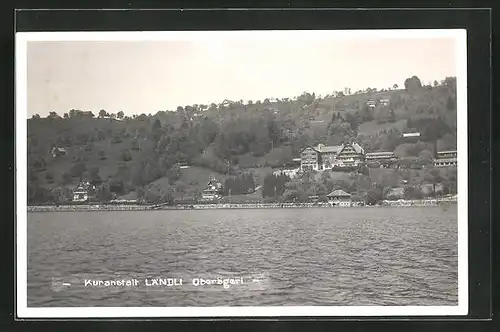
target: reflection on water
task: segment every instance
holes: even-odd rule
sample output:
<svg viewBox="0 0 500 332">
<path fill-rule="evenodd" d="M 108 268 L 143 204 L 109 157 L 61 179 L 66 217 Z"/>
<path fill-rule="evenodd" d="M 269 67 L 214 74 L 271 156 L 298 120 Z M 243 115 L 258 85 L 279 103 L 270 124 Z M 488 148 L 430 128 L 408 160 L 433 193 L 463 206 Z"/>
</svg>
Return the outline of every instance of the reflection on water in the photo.
<svg viewBox="0 0 500 332">
<path fill-rule="evenodd" d="M 207 306 L 372 305 L 457 305 L 457 206 L 449 209 L 431 208 L 268 209 L 256 210 L 166 211 L 65 213 L 28 213 L 28 306 Z M 85 287 L 87 280 L 122 280 L 138 279 L 138 286 Z M 193 278 L 214 279 L 244 278 L 242 283 L 225 288 L 217 284 L 201 286 L 193 284 Z M 146 279 L 182 279 L 183 286 L 148 286 Z"/>
</svg>

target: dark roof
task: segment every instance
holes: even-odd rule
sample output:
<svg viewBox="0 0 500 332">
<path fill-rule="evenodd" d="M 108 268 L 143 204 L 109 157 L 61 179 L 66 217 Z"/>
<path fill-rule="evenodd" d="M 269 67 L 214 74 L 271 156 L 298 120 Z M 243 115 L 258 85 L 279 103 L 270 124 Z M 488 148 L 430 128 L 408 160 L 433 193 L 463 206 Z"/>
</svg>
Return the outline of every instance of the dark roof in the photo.
<svg viewBox="0 0 500 332">
<path fill-rule="evenodd" d="M 304 151 L 305 149 L 310 148 L 317 152 L 319 152 L 316 147 L 309 145 L 305 147 L 300 150 L 300 152 Z"/>
<path fill-rule="evenodd" d="M 353 142 L 355 143 L 351 143 L 345 144 L 342 146 L 342 150 L 345 147 L 351 146 L 355 151 L 355 152 L 360 154 L 364 153 L 364 151 L 362 147 L 357 143 Z M 340 153 L 340 150 L 339 151 Z"/>
<path fill-rule="evenodd" d="M 341 146 L 318 146 L 318 148 L 319 152 L 324 153 L 329 152 L 333 152 L 338 153 L 339 149 L 340 151 Z"/>
</svg>

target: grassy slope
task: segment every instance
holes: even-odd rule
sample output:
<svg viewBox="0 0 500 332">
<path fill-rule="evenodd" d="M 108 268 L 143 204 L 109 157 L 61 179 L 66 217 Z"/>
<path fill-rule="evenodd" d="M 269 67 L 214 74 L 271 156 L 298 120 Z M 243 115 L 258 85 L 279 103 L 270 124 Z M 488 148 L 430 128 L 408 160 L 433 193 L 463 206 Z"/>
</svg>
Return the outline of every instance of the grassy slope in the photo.
<svg viewBox="0 0 500 332">
<path fill-rule="evenodd" d="M 309 124 L 311 130 L 318 132 L 325 132 L 331 117 L 333 107 L 337 110 L 356 108 L 358 104 L 363 103 L 370 99 L 390 98 L 396 95 L 406 96 L 405 90 L 394 90 L 367 94 L 355 94 L 336 99 L 328 98 L 320 100 Z M 132 147 L 132 138 L 124 138 L 123 142 L 114 144 L 108 141 L 95 142 L 92 152 L 82 152 L 86 158 L 87 169 L 95 166 L 99 167 L 101 179 L 105 179 L 116 173 L 119 164 L 123 163 L 120 157 L 123 150 Z M 137 129 L 150 127 L 149 121 L 133 121 L 129 123 L 105 119 L 68 119 L 63 130 L 79 133 L 90 133 L 97 130 L 104 129 L 118 130 L 125 127 L 132 136 Z M 288 155 L 287 147 L 279 147 L 262 157 L 256 157 L 248 155 L 240 156 L 240 166 L 256 173 L 256 185 L 262 185 L 265 175 L 272 172 L 272 168 L 250 168 L 257 164 L 264 165 L 278 160 L 280 155 Z M 68 172 L 73 164 L 73 158 L 79 151 L 80 147 L 69 147 L 68 155 L 53 159 L 49 156 L 47 168 L 54 176 L 55 180 L 53 184 L 47 183 L 44 171 L 38 174 L 41 184 L 49 188 L 54 188 L 61 181 L 63 172 Z M 211 175 L 224 182 L 226 176 L 201 167 L 192 167 L 182 170 L 181 182 L 191 186 L 191 190 L 202 191 Z M 409 114 L 401 109 L 395 109 L 397 122 L 379 124 L 373 121 L 360 124 L 359 133 L 367 135 L 392 128 L 403 129 Z M 259 105 L 248 106 L 246 113 L 267 107 L 270 107 L 289 112 L 291 108 L 296 109 L 291 103 L 277 102 L 267 106 Z M 149 186 L 152 190 L 162 193 L 168 182 L 165 177 L 152 182 Z M 36 126 L 35 130 L 30 129 L 30 132 L 40 137 L 51 136 L 50 126 Z M 132 160 L 125 163 L 131 168 L 141 160 L 140 152 L 130 151 L 132 155 Z M 372 170 L 373 181 L 377 179 L 385 173 L 395 171 L 383 169 Z M 345 173 L 333 174 L 331 176 L 340 180 L 346 177 Z M 98 158 L 98 150 L 104 151 L 107 158 L 103 160 Z M 74 187 L 79 179 L 74 179 L 67 187 Z M 134 197 L 133 192 L 124 197 Z M 167 114 L 165 120 L 175 114 Z M 395 176 L 396 181 L 400 181 L 400 176 Z M 342 112 L 355 112 L 348 110 Z"/>
</svg>

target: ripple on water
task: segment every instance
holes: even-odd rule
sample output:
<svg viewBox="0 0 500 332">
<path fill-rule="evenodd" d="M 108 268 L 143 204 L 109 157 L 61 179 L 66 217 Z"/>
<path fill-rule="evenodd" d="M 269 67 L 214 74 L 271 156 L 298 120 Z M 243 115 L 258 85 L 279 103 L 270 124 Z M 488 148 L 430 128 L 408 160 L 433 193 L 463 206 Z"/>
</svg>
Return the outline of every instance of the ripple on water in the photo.
<svg viewBox="0 0 500 332">
<path fill-rule="evenodd" d="M 229 305 L 239 306 L 262 305 L 457 305 L 457 212 L 452 209 L 445 211 L 439 208 L 377 209 L 303 209 L 180 211 L 66 213 L 28 213 L 28 306 L 206 306 Z M 180 277 L 187 283 L 194 277 L 234 277 L 264 273 L 266 278 L 259 287 L 205 288 L 186 286 L 181 289 L 136 287 L 132 288 L 92 289 L 83 287 L 84 278 L 112 279 L 117 278 Z M 71 288 L 56 292 L 52 291 L 51 281 L 54 276 L 73 280 Z"/>
</svg>

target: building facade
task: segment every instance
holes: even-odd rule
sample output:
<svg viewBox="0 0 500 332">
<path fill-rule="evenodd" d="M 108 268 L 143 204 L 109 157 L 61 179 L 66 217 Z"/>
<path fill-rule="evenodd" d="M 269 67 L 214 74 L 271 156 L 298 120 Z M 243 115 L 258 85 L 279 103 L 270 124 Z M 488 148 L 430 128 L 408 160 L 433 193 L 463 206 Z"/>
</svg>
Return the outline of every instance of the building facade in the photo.
<svg viewBox="0 0 500 332">
<path fill-rule="evenodd" d="M 436 157 L 433 162 L 434 166 L 437 167 L 457 167 L 457 151 L 455 150 L 452 150 L 448 151 L 443 151 L 437 152 Z"/>
<path fill-rule="evenodd" d="M 320 143 L 317 147 L 308 146 L 301 151 L 301 160 L 300 171 L 321 171 L 327 169 L 340 169 L 357 167 L 364 162 L 364 149 L 359 144 L 355 143 L 346 143 L 339 146 L 326 146 Z"/>
<path fill-rule="evenodd" d="M 202 200 L 205 201 L 214 201 L 220 199 L 222 196 L 223 187 L 221 183 L 214 178 L 211 178 L 208 183 L 206 189 L 203 190 L 202 195 Z"/>
<path fill-rule="evenodd" d="M 318 171 L 321 163 L 320 160 L 320 152 L 315 148 L 310 146 L 305 148 L 301 151 L 301 165 L 300 167 L 301 171 Z"/>
<path fill-rule="evenodd" d="M 87 202 L 92 197 L 95 192 L 95 185 L 94 185 L 87 181 L 82 181 L 73 191 L 73 202 Z"/>
<path fill-rule="evenodd" d="M 384 152 L 376 152 L 366 153 L 365 156 L 365 161 L 368 167 L 395 167 L 399 164 L 397 163 L 398 159 L 394 152 L 382 151 Z"/>
<path fill-rule="evenodd" d="M 352 205 L 352 201 L 351 194 L 348 193 L 341 189 L 336 189 L 338 190 L 335 190 L 331 193 L 327 195 L 328 200 L 332 205 L 336 206 L 347 207 Z"/>
</svg>

